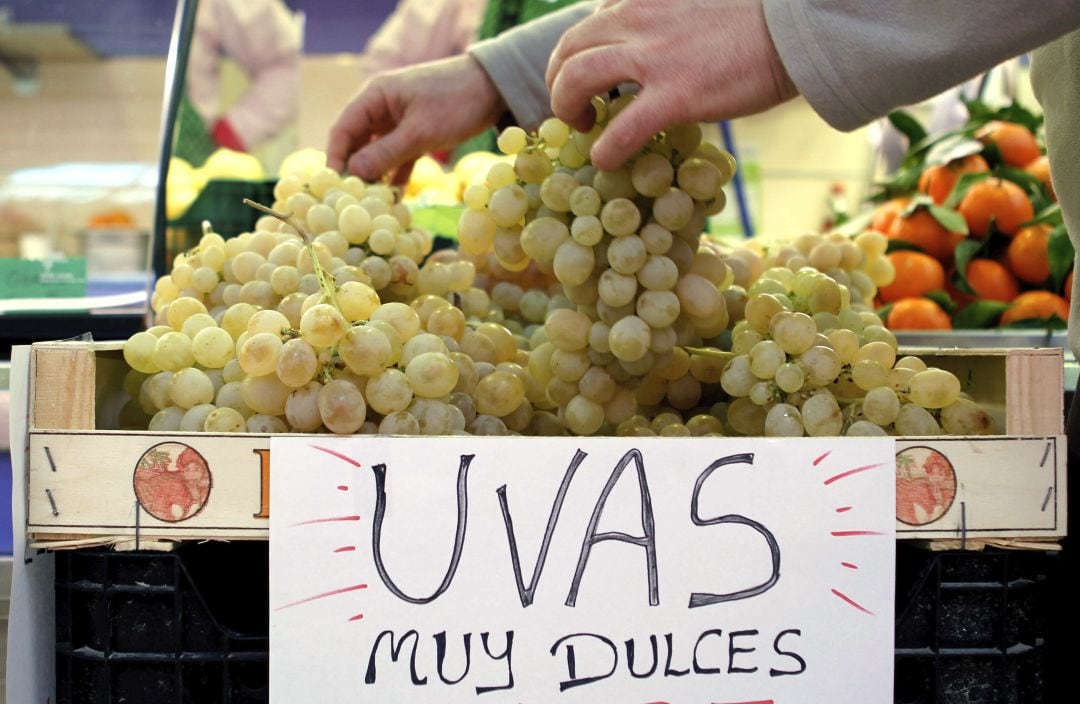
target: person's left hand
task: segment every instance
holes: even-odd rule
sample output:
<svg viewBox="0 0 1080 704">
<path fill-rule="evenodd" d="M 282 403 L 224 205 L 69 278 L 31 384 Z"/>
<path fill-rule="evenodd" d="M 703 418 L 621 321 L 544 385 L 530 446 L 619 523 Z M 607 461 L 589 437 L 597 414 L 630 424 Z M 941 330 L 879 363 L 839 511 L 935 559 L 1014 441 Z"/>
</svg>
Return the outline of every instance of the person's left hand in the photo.
<svg viewBox="0 0 1080 704">
<path fill-rule="evenodd" d="M 341 113 L 330 131 L 326 165 L 337 172 L 347 170 L 370 182 L 392 172 L 392 182 L 402 185 L 407 181 L 414 161 L 423 154 L 442 149 L 451 149 L 495 123 L 507 107 L 494 84 L 479 63 L 469 55 L 461 55 L 379 74 L 369 80 Z"/>
<path fill-rule="evenodd" d="M 784 68 L 766 26 L 761 0 L 605 0 L 596 11 L 565 33 L 552 54 L 546 76 L 555 115 L 579 130 L 588 130 L 594 121 L 589 98 L 607 93 L 622 83 L 635 82 L 641 87 L 637 98 L 608 124 L 591 149 L 592 163 L 603 170 L 617 168 L 645 144 L 651 135 L 676 124 L 727 119 L 763 111 L 797 95 L 797 91 Z"/>
</svg>

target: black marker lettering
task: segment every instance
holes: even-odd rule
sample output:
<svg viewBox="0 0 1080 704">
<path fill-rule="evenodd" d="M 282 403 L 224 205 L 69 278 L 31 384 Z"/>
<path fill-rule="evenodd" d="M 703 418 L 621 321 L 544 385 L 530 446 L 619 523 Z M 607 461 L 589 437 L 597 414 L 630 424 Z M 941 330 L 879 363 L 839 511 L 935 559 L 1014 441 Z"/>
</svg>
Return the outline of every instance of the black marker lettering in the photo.
<svg viewBox="0 0 1080 704">
<path fill-rule="evenodd" d="M 651 633 L 649 638 L 652 654 L 652 663 L 648 671 L 640 674 L 634 671 L 635 651 L 635 639 L 630 639 L 625 641 L 627 662 L 628 671 L 633 678 L 640 679 L 648 678 L 655 673 L 659 664 L 658 647 L 657 637 Z"/>
<path fill-rule="evenodd" d="M 512 668 L 512 652 L 514 636 L 514 631 L 510 630 L 505 632 L 506 640 L 506 646 L 504 651 L 497 655 L 492 653 L 489 644 L 489 633 L 485 632 L 481 633 L 482 645 L 486 654 L 495 661 L 505 659 L 507 670 L 507 682 L 505 685 L 493 686 L 476 686 L 476 693 L 479 695 L 494 691 L 510 689 L 514 688 L 514 678 Z"/>
<path fill-rule="evenodd" d="M 689 669 L 684 670 L 672 669 L 673 649 L 673 634 L 667 633 L 665 637 L 667 648 L 664 677 L 681 677 L 689 674 Z"/>
<path fill-rule="evenodd" d="M 694 524 L 700 526 L 715 525 L 733 523 L 747 526 L 759 532 L 766 539 L 772 560 L 772 572 L 770 578 L 761 584 L 750 588 L 726 594 L 692 593 L 689 602 L 689 609 L 730 601 L 754 597 L 766 592 L 776 584 L 780 575 L 780 549 L 774 535 L 763 525 L 744 516 L 733 514 L 707 519 L 701 518 L 699 511 L 699 494 L 704 483 L 717 468 L 733 464 L 753 464 L 754 455 L 750 453 L 726 456 L 713 462 L 697 479 L 693 490 L 691 504 L 691 517 Z"/>
<path fill-rule="evenodd" d="M 526 587 L 524 583 L 518 547 L 506 495 L 506 485 L 499 487 L 497 491 L 508 540 L 514 574 L 521 603 L 524 608 L 533 604 L 535 590 L 546 560 L 554 529 L 557 523 L 569 486 L 578 467 L 587 455 L 582 450 L 577 450 L 564 475 L 551 509 L 537 559 L 534 565 L 533 575 Z"/>
<path fill-rule="evenodd" d="M 801 636 L 801 629 L 787 629 L 779 633 L 774 640 L 773 645 L 773 649 L 777 654 L 794 659 L 798 664 L 798 670 L 784 670 L 770 669 L 769 673 L 771 677 L 794 675 L 802 674 L 806 669 L 806 661 L 799 655 L 793 652 L 782 650 L 780 642 L 785 635 L 792 634 L 797 636 Z"/>
<path fill-rule="evenodd" d="M 566 658 L 568 679 L 560 682 L 559 687 L 561 691 L 603 680 L 613 675 L 618 665 L 618 651 L 614 643 L 609 639 L 600 635 L 588 633 L 577 633 L 562 637 L 552 646 L 549 652 L 554 656 L 560 645 L 571 639 L 584 638 L 596 639 L 607 645 L 610 650 L 612 661 L 611 668 L 607 673 L 603 674 L 585 677 L 578 677 L 575 647 L 571 643 L 566 643 Z"/>
<path fill-rule="evenodd" d="M 722 674 L 722 668 L 716 667 L 704 668 L 699 665 L 698 652 L 702 642 L 706 637 L 712 635 L 721 639 L 723 634 L 722 629 L 711 629 L 701 633 L 696 642 L 693 651 L 692 663 L 695 674 Z"/>
<path fill-rule="evenodd" d="M 419 677 L 416 668 L 416 654 L 419 638 L 417 631 L 410 630 L 403 634 L 399 641 L 395 640 L 394 632 L 390 630 L 385 630 L 378 635 L 372 647 L 365 677 L 365 684 L 372 684 L 376 682 L 376 659 L 380 644 L 385 636 L 389 636 L 390 644 L 390 654 L 392 662 L 397 662 L 399 658 L 407 640 L 412 639 L 412 647 L 410 657 L 410 674 L 413 685 L 426 685 L 427 677 Z"/>
<path fill-rule="evenodd" d="M 646 553 L 649 599 L 650 606 L 657 606 L 659 602 L 654 517 L 642 456 L 639 450 L 632 449 L 626 453 L 613 470 L 593 510 L 580 553 L 578 563 L 565 604 L 571 607 L 575 606 L 580 583 L 592 548 L 595 543 L 608 540 L 615 540 L 643 547 Z M 638 477 L 641 505 L 641 518 L 644 536 L 638 537 L 619 532 L 596 533 L 607 500 L 626 467 L 632 461 L 634 462 Z"/>
<path fill-rule="evenodd" d="M 736 654 L 741 653 L 751 653 L 756 651 L 756 648 L 741 648 L 737 647 L 735 642 L 737 637 L 754 636 L 758 635 L 759 631 L 755 629 L 750 630 L 736 631 L 730 633 L 729 638 L 729 648 L 728 673 L 754 673 L 759 669 L 755 666 L 750 668 L 739 668 L 735 667 L 734 662 Z"/>
<path fill-rule="evenodd" d="M 443 683 L 449 685 L 455 685 L 459 683 L 468 675 L 471 665 L 471 633 L 467 633 L 463 635 L 465 659 L 464 671 L 461 676 L 454 680 L 448 679 L 444 674 L 444 667 L 447 649 L 446 638 L 446 632 L 444 631 L 433 635 L 436 646 L 436 667 L 438 676 Z"/>
<path fill-rule="evenodd" d="M 372 551 L 376 569 L 382 581 L 389 591 L 404 601 L 415 604 L 426 604 L 432 602 L 448 589 L 456 573 L 462 552 L 467 521 L 468 506 L 467 493 L 467 473 L 474 455 L 461 455 L 456 485 L 457 493 L 457 521 L 453 551 L 447 571 L 441 583 L 433 594 L 427 597 L 412 597 L 404 593 L 389 576 L 382 559 L 381 538 L 387 500 L 385 488 L 386 480 L 386 464 L 377 464 L 372 467 L 376 482 L 376 503 L 373 520 Z"/>
</svg>

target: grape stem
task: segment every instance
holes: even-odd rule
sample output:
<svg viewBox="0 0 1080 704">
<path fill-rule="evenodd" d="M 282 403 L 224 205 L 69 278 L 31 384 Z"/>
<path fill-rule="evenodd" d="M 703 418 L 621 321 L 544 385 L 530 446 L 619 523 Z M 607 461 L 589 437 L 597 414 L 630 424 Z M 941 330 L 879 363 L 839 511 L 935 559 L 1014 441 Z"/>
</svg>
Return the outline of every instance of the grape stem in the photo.
<svg viewBox="0 0 1080 704">
<path fill-rule="evenodd" d="M 282 213 L 248 198 L 243 198 L 244 204 L 277 219 L 293 228 L 304 242 L 312 263 L 313 269 L 319 283 L 321 291 L 325 300 L 340 312 L 343 312 L 336 298 L 336 290 L 332 274 L 325 271 L 314 249 L 314 239 L 292 217 L 292 213 Z"/>
<path fill-rule="evenodd" d="M 696 354 L 701 356 L 714 358 L 718 359 L 729 360 L 737 356 L 734 352 L 720 350 L 716 348 L 708 347 L 692 347 L 686 346 L 683 349 L 690 354 Z"/>
</svg>

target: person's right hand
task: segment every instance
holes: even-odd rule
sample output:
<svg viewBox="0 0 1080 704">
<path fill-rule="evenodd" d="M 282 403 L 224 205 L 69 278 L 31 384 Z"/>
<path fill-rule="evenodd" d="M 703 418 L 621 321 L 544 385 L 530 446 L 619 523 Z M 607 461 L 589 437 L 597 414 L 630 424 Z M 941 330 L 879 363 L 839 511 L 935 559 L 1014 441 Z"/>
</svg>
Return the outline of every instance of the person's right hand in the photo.
<svg viewBox="0 0 1080 704">
<path fill-rule="evenodd" d="M 466 54 L 380 74 L 370 79 L 345 108 L 330 131 L 326 165 L 337 172 L 348 171 L 368 181 L 374 181 L 393 171 L 393 182 L 400 184 L 406 182 L 413 163 L 418 157 L 436 150 L 453 148 L 495 123 L 507 107 L 487 74 L 476 60 Z"/>
<path fill-rule="evenodd" d="M 761 0 L 604 0 L 595 12 L 564 33 L 550 57 L 546 78 L 554 114 L 581 132 L 590 128 L 594 118 L 589 99 L 629 82 L 640 85 L 637 99 L 611 121 L 591 148 L 592 165 L 609 170 L 619 167 L 656 133 L 679 123 L 723 120 L 761 112 L 798 94 L 780 59 L 767 27 Z"/>
</svg>

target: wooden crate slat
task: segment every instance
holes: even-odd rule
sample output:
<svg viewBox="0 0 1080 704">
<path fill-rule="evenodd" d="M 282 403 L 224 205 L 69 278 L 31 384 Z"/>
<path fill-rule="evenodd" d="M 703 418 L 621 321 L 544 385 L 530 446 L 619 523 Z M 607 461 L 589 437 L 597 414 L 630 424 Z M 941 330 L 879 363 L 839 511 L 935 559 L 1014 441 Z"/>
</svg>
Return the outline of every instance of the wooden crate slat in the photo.
<svg viewBox="0 0 1080 704">
<path fill-rule="evenodd" d="M 69 547 L 85 540 L 130 545 L 137 532 L 141 541 L 199 539 L 268 539 L 269 436 L 249 434 L 218 436 L 199 433 L 164 433 L 94 430 L 96 418 L 107 424 L 116 415 L 117 397 L 107 391 L 120 388 L 125 369 L 119 343 L 60 342 L 35 344 L 32 359 L 31 425 L 28 482 L 30 540 Z M 899 538 L 997 540 L 1060 538 L 1065 533 L 1065 440 L 1063 434 L 1063 357 L 1061 349 L 917 350 L 927 363 L 957 372 L 965 389 L 975 400 L 989 405 L 1007 435 L 976 438 L 897 438 L 897 450 L 927 445 L 952 462 L 957 480 L 954 500 L 945 512 L 924 525 L 897 522 Z M 145 453 L 163 442 L 188 445 L 205 460 L 212 478 L 208 501 L 193 516 L 156 518 L 136 501 L 134 470 Z"/>
<path fill-rule="evenodd" d="M 1007 391 L 1007 423 L 1010 432 L 1024 435 L 1046 433 L 1062 433 L 1064 424 L 1063 361 L 1060 350 L 1016 350 L 1008 357 L 1006 375 L 1009 385 Z"/>
<path fill-rule="evenodd" d="M 32 427 L 47 429 L 95 429 L 95 382 L 96 364 L 93 348 L 87 343 L 65 344 L 34 345 L 33 376 Z"/>
<path fill-rule="evenodd" d="M 29 530 L 32 540 L 41 545 L 54 538 L 62 542 L 97 536 L 104 543 L 139 535 L 141 539 L 268 539 L 269 435 L 216 436 L 198 433 L 32 432 L 29 457 Z M 955 490 L 946 510 L 922 526 L 897 521 L 898 539 L 1058 538 L 1065 534 L 1065 438 L 1061 435 L 1038 437 L 1011 436 L 898 438 L 897 455 L 921 448 L 940 454 L 951 466 Z M 189 446 L 204 459 L 212 480 L 205 506 L 191 517 L 173 521 L 156 519 L 136 501 L 134 470 L 144 454 L 164 444 Z M 899 489 L 898 493 L 910 501 L 913 492 Z"/>
</svg>

